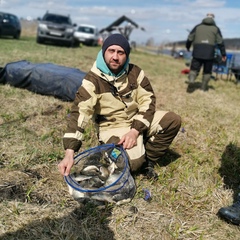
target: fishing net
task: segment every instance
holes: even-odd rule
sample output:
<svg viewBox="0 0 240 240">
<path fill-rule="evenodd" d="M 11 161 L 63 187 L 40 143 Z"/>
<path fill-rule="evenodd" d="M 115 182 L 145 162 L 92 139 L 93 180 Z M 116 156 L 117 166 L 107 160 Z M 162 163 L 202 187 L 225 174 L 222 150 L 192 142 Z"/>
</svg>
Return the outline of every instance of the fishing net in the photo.
<svg viewBox="0 0 240 240">
<path fill-rule="evenodd" d="M 64 177 L 69 188 L 69 192 L 73 197 L 75 199 L 81 202 L 87 199 L 91 199 L 99 201 L 108 202 L 119 204 L 130 202 L 134 196 L 136 191 L 136 187 L 135 182 L 130 172 L 127 153 L 125 151 L 120 145 L 110 144 L 104 144 L 84 151 L 74 158 L 74 164 L 69 175 Z"/>
</svg>

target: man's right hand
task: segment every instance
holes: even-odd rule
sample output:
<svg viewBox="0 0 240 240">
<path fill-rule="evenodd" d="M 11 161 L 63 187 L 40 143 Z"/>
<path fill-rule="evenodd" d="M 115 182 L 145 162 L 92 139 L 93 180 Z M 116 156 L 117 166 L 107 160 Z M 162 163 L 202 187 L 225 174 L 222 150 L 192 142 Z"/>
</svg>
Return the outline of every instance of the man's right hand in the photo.
<svg viewBox="0 0 240 240">
<path fill-rule="evenodd" d="M 68 176 L 72 167 L 74 163 L 74 150 L 70 149 L 67 149 L 65 153 L 65 156 L 63 160 L 58 164 L 58 168 L 60 172 L 63 176 Z"/>
<path fill-rule="evenodd" d="M 226 56 L 223 56 L 222 59 L 223 62 L 225 62 L 227 58 Z"/>
</svg>

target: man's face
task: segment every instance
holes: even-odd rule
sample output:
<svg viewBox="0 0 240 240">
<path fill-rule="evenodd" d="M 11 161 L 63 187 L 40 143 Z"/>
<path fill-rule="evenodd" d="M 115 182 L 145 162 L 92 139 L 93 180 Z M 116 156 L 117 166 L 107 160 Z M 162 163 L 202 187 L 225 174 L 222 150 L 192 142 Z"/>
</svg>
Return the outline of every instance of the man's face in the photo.
<svg viewBox="0 0 240 240">
<path fill-rule="evenodd" d="M 108 67 L 114 74 L 118 74 L 122 69 L 127 59 L 126 53 L 125 52 L 123 48 L 117 45 L 110 45 L 106 50 L 104 56 L 105 61 Z"/>
</svg>

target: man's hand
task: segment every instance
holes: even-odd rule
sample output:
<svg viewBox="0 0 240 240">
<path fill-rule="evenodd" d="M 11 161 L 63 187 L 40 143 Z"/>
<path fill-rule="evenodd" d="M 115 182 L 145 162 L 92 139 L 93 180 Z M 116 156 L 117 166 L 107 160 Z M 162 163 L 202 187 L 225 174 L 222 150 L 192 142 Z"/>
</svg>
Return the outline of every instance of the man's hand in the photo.
<svg viewBox="0 0 240 240">
<path fill-rule="evenodd" d="M 225 62 L 227 58 L 226 56 L 223 56 L 222 59 L 223 62 Z"/>
<path fill-rule="evenodd" d="M 139 135 L 139 131 L 135 130 L 137 129 L 132 128 L 129 132 L 124 135 L 123 136 L 118 143 L 120 145 L 122 144 L 124 149 L 130 149 L 135 146 L 136 146 L 137 142 L 137 139 Z"/>
<path fill-rule="evenodd" d="M 70 149 L 67 149 L 65 153 L 65 156 L 63 160 L 58 164 L 58 168 L 60 172 L 63 176 L 65 176 L 69 175 L 72 165 L 73 167 L 74 161 L 74 150 Z"/>
</svg>

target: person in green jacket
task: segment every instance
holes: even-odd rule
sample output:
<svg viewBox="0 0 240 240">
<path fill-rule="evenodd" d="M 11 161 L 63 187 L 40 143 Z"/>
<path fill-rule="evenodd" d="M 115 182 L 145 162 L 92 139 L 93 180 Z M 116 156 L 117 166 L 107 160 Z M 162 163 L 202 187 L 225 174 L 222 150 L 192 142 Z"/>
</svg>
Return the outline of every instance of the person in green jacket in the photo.
<svg viewBox="0 0 240 240">
<path fill-rule="evenodd" d="M 200 72 L 202 65 L 203 67 L 203 72 L 201 89 L 204 91 L 208 91 L 208 84 L 211 78 L 212 71 L 214 60 L 215 51 L 216 45 L 221 53 L 222 57 L 222 61 L 226 61 L 226 52 L 224 43 L 223 38 L 221 32 L 219 28 L 216 24 L 214 19 L 215 17 L 213 13 L 208 13 L 201 23 L 195 26 L 189 34 L 186 43 L 186 48 L 189 52 L 191 46 L 193 46 L 191 66 L 190 64 L 190 70 L 187 83 L 189 84 L 187 90 L 189 93 L 193 89 L 195 80 Z"/>
<path fill-rule="evenodd" d="M 158 176 L 154 170 L 154 166 L 157 161 L 165 152 L 177 134 L 181 125 L 181 119 L 179 115 L 169 111 L 156 111 L 156 97 L 150 82 L 141 68 L 136 65 L 130 63 L 129 55 L 130 53 L 130 46 L 128 41 L 122 34 L 111 34 L 104 42 L 91 69 L 84 78 L 74 100 L 68 121 L 67 130 L 63 137 L 63 141 L 65 152 L 65 157 L 58 165 L 60 173 L 65 176 L 69 174 L 70 170 L 74 163 L 74 155 L 81 147 L 86 126 L 91 119 L 95 122 L 99 143 L 113 143 L 122 145 L 128 154 L 131 171 L 137 171 L 144 168 L 146 176 L 152 178 L 157 178 Z"/>
</svg>

